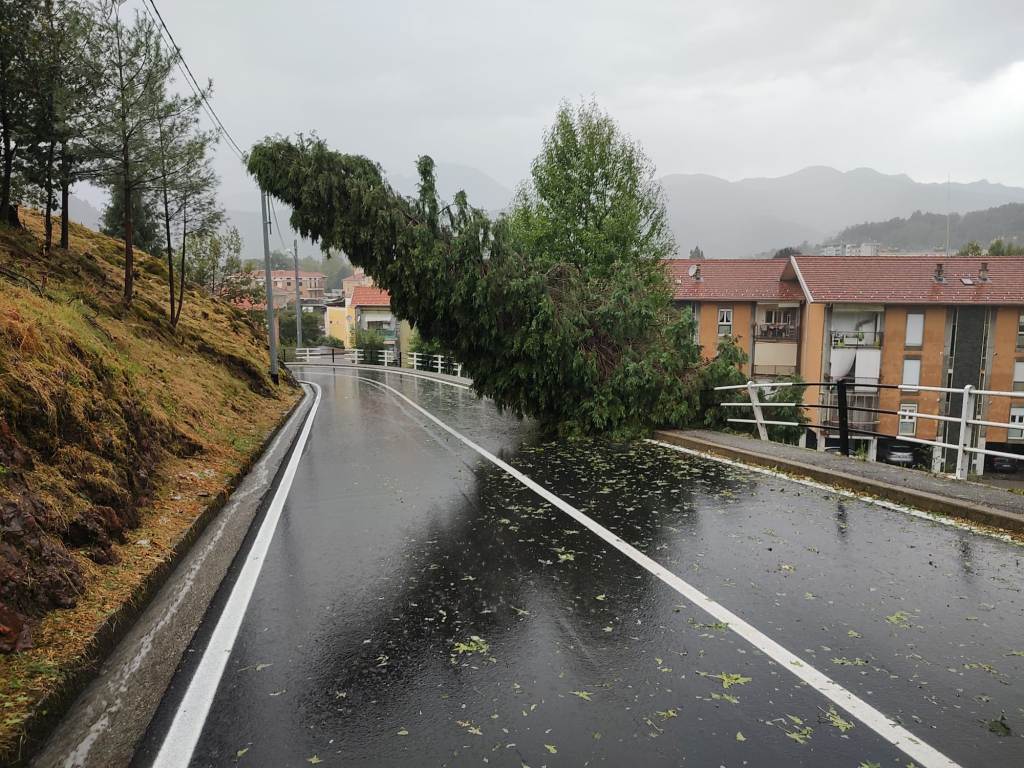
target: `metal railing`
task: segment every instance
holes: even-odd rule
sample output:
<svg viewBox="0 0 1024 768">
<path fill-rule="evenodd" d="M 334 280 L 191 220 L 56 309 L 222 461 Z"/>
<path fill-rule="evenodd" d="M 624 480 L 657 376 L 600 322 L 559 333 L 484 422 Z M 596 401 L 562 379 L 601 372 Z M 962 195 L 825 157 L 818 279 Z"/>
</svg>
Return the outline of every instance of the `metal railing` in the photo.
<svg viewBox="0 0 1024 768">
<path fill-rule="evenodd" d="M 430 355 L 416 352 L 402 354 L 401 351 L 387 348 L 381 349 L 339 348 L 322 346 L 312 347 L 282 348 L 283 362 L 344 364 L 353 365 L 376 365 L 402 367 L 451 375 L 458 377 L 462 376 L 462 365 L 449 355 Z"/>
<path fill-rule="evenodd" d="M 831 333 L 831 344 L 832 348 L 882 348 L 883 332 L 879 331 L 856 331 L 834 330 Z"/>
<path fill-rule="evenodd" d="M 749 400 L 721 403 L 726 407 L 748 407 L 752 409 L 754 419 L 728 418 L 727 423 L 755 424 L 760 440 L 769 441 L 768 426 L 807 427 L 829 429 L 838 425 L 840 452 L 849 457 L 851 434 L 890 438 L 897 441 L 932 446 L 934 450 L 947 449 L 956 451 L 955 471 L 951 475 L 957 479 L 966 479 L 972 455 L 1003 457 L 1024 463 L 1024 453 L 1013 453 L 977 447 L 975 437 L 979 427 L 988 427 L 1008 430 L 1007 435 L 1022 429 L 1022 423 L 1000 422 L 979 418 L 979 398 L 1005 398 L 1024 402 L 1024 393 L 977 389 L 972 384 L 961 388 L 873 384 L 878 389 L 891 389 L 907 393 L 928 392 L 960 396 L 960 416 L 953 416 L 900 409 L 896 410 L 851 405 L 849 388 L 854 385 L 844 380 L 837 382 L 779 382 L 757 383 L 749 380 L 746 384 L 716 387 L 715 391 L 746 391 Z M 851 425 L 851 411 L 893 415 L 901 418 L 930 420 L 958 425 L 955 443 L 898 434 L 889 434 Z M 792 402 L 762 402 L 759 393 L 762 388 L 808 387 L 835 387 L 835 405 Z M 764 408 L 795 407 L 836 411 L 835 419 L 828 412 L 815 423 L 764 419 Z"/>
<path fill-rule="evenodd" d="M 800 337 L 800 328 L 799 324 L 774 323 L 765 323 L 755 325 L 755 339 L 765 341 L 799 341 Z"/>
</svg>

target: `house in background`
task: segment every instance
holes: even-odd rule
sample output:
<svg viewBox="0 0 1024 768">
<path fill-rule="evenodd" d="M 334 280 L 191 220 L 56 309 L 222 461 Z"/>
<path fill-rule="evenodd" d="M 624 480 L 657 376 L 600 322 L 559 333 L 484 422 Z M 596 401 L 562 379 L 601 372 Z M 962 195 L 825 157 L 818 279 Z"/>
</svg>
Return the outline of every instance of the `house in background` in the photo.
<svg viewBox="0 0 1024 768">
<path fill-rule="evenodd" d="M 782 260 L 750 259 L 710 260 L 672 259 L 665 262 L 676 306 L 691 308 L 697 323 L 697 339 L 706 357 L 713 357 L 722 338 L 733 337 L 749 359 L 741 368 L 744 374 L 758 380 L 766 380 L 797 375 L 800 366 L 803 295 L 800 285 L 780 279 L 789 262 Z"/>
<path fill-rule="evenodd" d="M 910 257 L 902 255 L 846 258 L 793 256 L 781 279 L 801 285 L 806 301 L 806 337 L 801 374 L 805 381 L 849 381 L 852 385 L 850 407 L 877 408 L 888 413 L 874 414 L 863 411 L 851 413 L 851 428 L 897 436 L 908 442 L 925 439 L 957 444 L 960 424 L 897 414 L 903 412 L 960 417 L 963 395 L 908 389 L 876 389 L 872 384 L 959 388 L 970 384 L 980 390 L 1021 392 L 1020 400 L 1001 397 L 978 397 L 974 416 L 989 421 L 1021 424 L 1021 429 L 979 426 L 973 444 L 1011 452 L 1024 451 L 1024 257 Z M 809 387 L 804 402 L 836 405 L 834 388 Z M 833 437 L 837 428 L 834 409 L 824 414 L 823 440 Z M 931 465 L 938 472 L 950 458 L 935 450 Z M 878 435 L 860 434 L 872 454 L 878 444 Z M 984 469 L 982 455 L 976 454 L 974 471 L 980 475 Z"/>
<path fill-rule="evenodd" d="M 354 286 L 352 295 L 343 306 L 329 305 L 326 312 L 326 334 L 339 339 L 349 348 L 356 346 L 355 333 L 357 329 L 378 331 L 384 337 L 386 348 L 395 351 L 407 352 L 411 331 L 407 322 L 396 317 L 392 311 L 388 292 L 372 286 Z"/>
<path fill-rule="evenodd" d="M 298 276 L 298 284 L 303 302 L 323 303 L 325 296 L 325 274 L 318 272 L 299 271 Z M 295 285 L 296 275 L 294 270 L 271 270 L 271 277 L 272 288 L 274 292 L 289 297 L 289 303 L 293 302 L 295 297 Z M 262 285 L 264 281 L 265 270 L 254 270 L 251 277 Z"/>
<path fill-rule="evenodd" d="M 375 285 L 373 278 L 365 273 L 365 270 L 361 267 L 356 267 L 351 275 L 342 279 L 342 286 L 341 290 L 344 297 L 347 301 L 351 299 L 356 288 L 361 287 L 371 287 Z"/>
<path fill-rule="evenodd" d="M 742 370 L 752 380 L 767 381 L 796 375 L 808 384 L 804 401 L 807 415 L 819 448 L 838 438 L 838 397 L 833 382 L 847 381 L 851 439 L 859 441 L 873 459 L 881 441 L 937 440 L 954 446 L 958 441 L 963 394 L 931 392 L 928 387 L 964 388 L 968 383 L 980 390 L 1022 393 L 1020 398 L 978 396 L 974 417 L 1021 427 L 979 426 L 971 436 L 972 446 L 1024 454 L 1024 257 L 846 256 L 794 256 L 786 260 L 665 260 L 676 304 L 692 308 L 698 324 L 697 337 L 706 358 L 715 356 L 720 337 L 733 336 L 751 360 Z M 933 471 L 948 467 L 955 451 L 932 450 Z M 975 454 L 974 472 L 984 473 L 983 456 Z M 919 418 L 914 414 L 953 417 L 956 421 Z"/>
</svg>

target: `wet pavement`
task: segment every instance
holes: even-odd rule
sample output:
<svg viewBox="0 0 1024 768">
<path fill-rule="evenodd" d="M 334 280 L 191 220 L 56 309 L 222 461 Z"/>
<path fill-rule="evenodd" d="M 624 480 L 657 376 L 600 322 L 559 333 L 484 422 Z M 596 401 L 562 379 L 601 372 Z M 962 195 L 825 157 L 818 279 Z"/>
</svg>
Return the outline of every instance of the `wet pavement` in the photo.
<svg viewBox="0 0 1024 768">
<path fill-rule="evenodd" d="M 391 394 L 356 377 L 383 381 L 597 521 L 963 766 L 1024 766 L 1024 547 L 647 443 L 549 442 L 470 392 L 440 383 L 393 374 L 306 369 L 299 374 L 323 386 L 323 400 L 240 633 L 190 765 L 308 766 L 487 765 L 908 766 L 910 758 L 641 567 Z M 139 767 L 152 762 L 223 599 L 216 601 L 135 758 Z"/>
</svg>

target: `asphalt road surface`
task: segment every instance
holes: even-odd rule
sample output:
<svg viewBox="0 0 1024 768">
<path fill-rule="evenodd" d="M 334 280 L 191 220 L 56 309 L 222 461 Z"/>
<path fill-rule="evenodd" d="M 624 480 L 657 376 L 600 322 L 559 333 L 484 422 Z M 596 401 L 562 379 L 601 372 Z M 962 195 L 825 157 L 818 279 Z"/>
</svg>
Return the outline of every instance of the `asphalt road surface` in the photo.
<svg viewBox="0 0 1024 768">
<path fill-rule="evenodd" d="M 134 761 L 140 766 L 728 766 L 1024 766 L 1024 548 L 1007 540 L 649 443 L 545 441 L 533 428 L 458 387 L 393 373 L 306 368 L 298 376 L 322 386 L 322 397 L 278 518 L 272 509 L 237 561 L 195 639 Z"/>
</svg>

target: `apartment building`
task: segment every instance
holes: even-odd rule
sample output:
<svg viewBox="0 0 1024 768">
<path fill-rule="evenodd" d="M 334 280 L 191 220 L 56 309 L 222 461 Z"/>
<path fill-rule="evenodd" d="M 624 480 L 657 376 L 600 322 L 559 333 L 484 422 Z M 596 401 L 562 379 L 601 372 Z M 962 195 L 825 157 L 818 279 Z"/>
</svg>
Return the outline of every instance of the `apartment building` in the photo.
<svg viewBox="0 0 1024 768">
<path fill-rule="evenodd" d="M 676 305 L 691 308 L 697 323 L 697 339 L 708 357 L 715 356 L 720 338 L 733 337 L 747 355 L 748 361 L 743 367 L 744 374 L 760 380 L 792 376 L 798 373 L 800 364 L 803 293 L 796 281 L 782 281 L 782 275 L 790 262 L 783 260 L 748 259 L 708 260 L 673 259 L 665 261 Z"/>
<path fill-rule="evenodd" d="M 743 373 L 759 381 L 799 374 L 803 381 L 828 383 L 846 380 L 849 391 L 850 424 L 872 457 L 878 448 L 879 435 L 957 443 L 959 424 L 919 418 L 906 413 L 960 417 L 962 395 L 877 387 L 883 385 L 962 388 L 969 383 L 978 389 L 1021 392 L 1021 399 L 978 397 L 975 416 L 988 421 L 1020 424 L 1022 428 L 979 427 L 970 438 L 975 446 L 1024 453 L 1024 258 L 905 256 L 832 257 L 799 255 L 786 261 L 740 260 L 705 261 L 669 260 L 666 264 L 677 303 L 693 307 L 699 323 L 698 338 L 706 355 L 713 355 L 719 335 L 734 335 L 751 360 Z M 837 434 L 836 388 L 809 385 L 804 402 L 832 407 L 807 409 L 808 420 L 825 425 L 813 431 L 820 447 Z M 950 458 L 935 450 L 932 467 L 939 470 Z M 973 468 L 980 473 L 984 468 L 980 457 Z"/>
<path fill-rule="evenodd" d="M 324 287 L 325 281 L 325 274 L 318 272 L 299 271 L 298 276 L 298 284 L 302 301 L 322 302 L 325 297 Z M 273 291 L 289 297 L 289 303 L 294 300 L 296 275 L 294 270 L 271 270 L 271 280 Z M 254 270 L 251 277 L 260 284 L 264 284 L 265 274 L 264 270 Z"/>
<path fill-rule="evenodd" d="M 961 388 L 969 384 L 985 390 L 1022 392 L 1021 399 L 978 398 L 975 417 L 994 422 L 1024 423 L 1024 258 L 908 257 L 903 255 L 836 259 L 817 256 L 793 256 L 781 279 L 799 282 L 804 294 L 807 330 L 801 375 L 807 381 L 835 382 L 843 379 L 853 385 L 850 406 L 884 411 L 880 415 L 861 410 L 851 415 L 851 427 L 869 432 L 955 444 L 959 438 L 959 424 L 898 415 L 898 411 L 960 417 L 962 395 L 916 390 L 878 389 L 873 384 Z M 1024 430 L 981 426 L 971 440 L 977 446 L 1017 452 L 1024 448 Z M 834 389 L 810 387 L 805 401 L 835 405 Z M 932 468 L 939 470 L 948 457 L 935 450 Z M 877 444 L 877 436 L 862 434 L 872 454 Z M 836 411 L 827 411 L 823 423 L 833 425 Z M 982 458 L 977 456 L 975 472 L 983 472 Z"/>
</svg>

